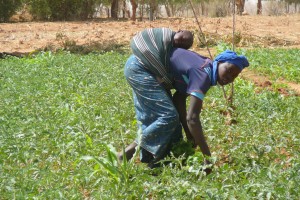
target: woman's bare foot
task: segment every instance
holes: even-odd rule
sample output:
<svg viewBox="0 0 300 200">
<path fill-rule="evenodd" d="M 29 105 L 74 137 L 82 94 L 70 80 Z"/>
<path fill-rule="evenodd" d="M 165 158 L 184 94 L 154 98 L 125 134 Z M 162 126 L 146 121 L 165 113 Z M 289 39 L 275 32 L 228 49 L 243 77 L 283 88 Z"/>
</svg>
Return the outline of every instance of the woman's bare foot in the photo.
<svg viewBox="0 0 300 200">
<path fill-rule="evenodd" d="M 127 160 L 127 161 L 131 159 L 133 156 L 136 150 L 137 144 L 134 142 L 130 144 L 130 145 L 126 147 L 125 152 L 125 156 Z M 122 161 L 124 157 L 123 152 L 119 152 L 117 155 L 119 161 Z"/>
</svg>

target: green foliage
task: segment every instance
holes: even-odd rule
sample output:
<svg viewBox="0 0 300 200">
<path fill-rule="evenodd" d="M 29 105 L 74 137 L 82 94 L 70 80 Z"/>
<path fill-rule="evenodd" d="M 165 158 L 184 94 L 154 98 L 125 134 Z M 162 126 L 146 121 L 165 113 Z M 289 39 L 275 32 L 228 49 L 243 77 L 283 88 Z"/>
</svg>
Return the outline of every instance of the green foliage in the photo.
<svg viewBox="0 0 300 200">
<path fill-rule="evenodd" d="M 0 22 L 8 22 L 9 18 L 19 9 L 22 4 L 22 0 L 1 0 L 0 3 Z"/>
<path fill-rule="evenodd" d="M 267 75 L 274 79 L 279 79 L 281 78 L 298 83 L 300 83 L 299 71 L 300 69 L 299 62 L 300 64 L 300 49 L 294 48 L 289 49 L 259 49 L 251 50 L 247 51 L 246 56 L 251 60 L 250 67 L 256 71 L 265 75 Z"/>
<path fill-rule="evenodd" d="M 201 117 L 203 129 L 212 153 L 213 173 L 207 176 L 203 172 L 203 154 L 198 150 L 186 159 L 186 165 L 175 167 L 179 158 L 169 158 L 172 162 L 165 167 L 152 170 L 135 160 L 121 163 L 117 161 L 114 147 L 119 150 L 133 141 L 137 130 L 132 100 L 132 93 L 123 75 L 123 68 L 128 56 L 114 52 L 102 54 L 75 55 L 65 52 L 56 53 L 46 52 L 33 57 L 21 58 L 8 58 L 0 60 L 0 189 L 1 199 L 175 199 L 299 199 L 300 189 L 300 157 L 299 114 L 300 99 L 296 96 L 284 96 L 279 93 L 265 90 L 255 94 L 255 84 L 238 78 L 235 83 L 234 114 L 237 124 L 229 126 L 225 124 L 225 117 L 219 112 L 228 106 L 223 98 L 221 88 L 213 87 L 206 96 Z M 255 54 L 255 50 L 246 51 L 246 55 Z M 254 63 L 257 58 L 250 56 L 250 63 Z M 260 54 L 267 54 L 266 51 L 259 49 Z"/>
<path fill-rule="evenodd" d="M 125 45 L 127 48 L 127 45 L 119 43 L 114 40 L 106 40 L 102 42 L 94 42 L 87 45 L 77 45 L 75 41 L 71 40 L 66 40 L 64 41 L 63 42 L 64 50 L 68 51 L 72 53 L 87 54 L 93 52 L 103 53 L 108 52 L 116 52 L 123 53 L 128 49 L 125 49 Z"/>
<path fill-rule="evenodd" d="M 119 163 L 118 159 L 116 154 L 117 154 L 113 146 L 109 145 L 104 145 L 107 153 L 107 158 L 102 157 L 98 158 L 90 156 L 84 156 L 80 159 L 87 161 L 91 161 L 89 160 L 95 161 L 96 164 L 94 168 L 95 169 L 93 174 L 104 170 L 99 167 L 101 166 L 106 170 L 108 174 L 116 184 L 120 185 L 120 184 L 124 185 L 123 184 L 127 185 L 129 181 L 129 176 L 128 172 L 130 171 L 127 167 L 127 162 L 125 158 L 122 163 Z"/>
<path fill-rule="evenodd" d="M 224 42 L 220 42 L 219 44 L 218 42 L 217 49 L 217 53 L 220 53 L 228 49 L 231 49 L 232 47 L 233 46 L 229 44 Z"/>
<path fill-rule="evenodd" d="M 49 20 L 51 16 L 51 11 L 47 0 L 32 0 L 30 3 L 30 12 L 34 18 L 34 19 L 41 20 Z"/>
<path fill-rule="evenodd" d="M 183 156 L 187 158 L 189 156 L 193 155 L 195 152 L 195 148 L 194 150 L 193 145 L 192 143 L 187 141 L 181 140 L 181 141 L 175 144 L 174 145 L 171 150 L 172 154 L 173 152 L 174 157 L 176 157 Z"/>
<path fill-rule="evenodd" d="M 36 19 L 45 20 L 74 20 L 76 19 L 85 20 L 89 18 L 92 18 L 95 11 L 95 7 L 100 4 L 101 0 L 62 0 L 64 1 L 58 0 L 31 0 L 30 3 L 30 10 L 32 14 Z"/>
</svg>

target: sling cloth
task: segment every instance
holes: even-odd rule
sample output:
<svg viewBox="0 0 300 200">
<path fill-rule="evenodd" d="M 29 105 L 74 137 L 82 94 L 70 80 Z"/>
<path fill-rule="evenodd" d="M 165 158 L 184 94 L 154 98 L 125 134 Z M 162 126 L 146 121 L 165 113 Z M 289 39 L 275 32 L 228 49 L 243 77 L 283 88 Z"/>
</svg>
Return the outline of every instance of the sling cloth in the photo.
<svg viewBox="0 0 300 200">
<path fill-rule="evenodd" d="M 173 40 L 175 32 L 170 29 L 166 28 L 153 28 L 151 29 L 146 29 L 134 36 L 131 42 L 131 48 L 134 54 L 147 70 L 148 70 L 156 76 L 161 79 L 165 87 L 169 89 L 173 88 L 172 84 L 173 80 L 172 76 L 169 72 L 170 52 L 173 46 Z"/>
</svg>

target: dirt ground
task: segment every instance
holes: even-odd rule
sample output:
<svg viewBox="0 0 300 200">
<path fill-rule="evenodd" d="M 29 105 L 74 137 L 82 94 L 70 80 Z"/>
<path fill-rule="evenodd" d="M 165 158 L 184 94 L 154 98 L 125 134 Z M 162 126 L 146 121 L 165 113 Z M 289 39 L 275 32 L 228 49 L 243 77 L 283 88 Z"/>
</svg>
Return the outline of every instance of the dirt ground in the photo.
<svg viewBox="0 0 300 200">
<path fill-rule="evenodd" d="M 62 41 L 66 40 L 75 41 L 77 45 L 81 45 L 95 43 L 101 43 L 108 40 L 113 40 L 118 43 L 128 43 L 134 34 L 146 28 L 155 27 L 167 27 L 176 30 L 183 29 L 194 30 L 198 30 L 198 26 L 196 22 L 193 18 L 169 18 L 167 19 L 162 19 L 151 22 L 146 20 L 144 21 L 132 21 L 124 20 L 114 21 L 102 19 L 82 22 L 33 22 L 11 23 L 0 23 L 0 52 L 14 52 L 27 53 L 50 46 L 58 48 L 62 46 Z M 239 46 L 251 46 L 252 43 L 256 43 L 262 46 L 269 47 L 273 47 L 300 48 L 300 14 L 296 15 L 274 16 L 236 16 L 235 31 L 239 36 L 240 42 Z M 232 35 L 233 25 L 233 21 L 232 17 L 222 18 L 213 18 L 199 17 L 202 30 L 206 35 L 211 36 L 217 35 L 229 39 Z M 209 56 L 205 48 L 197 48 L 193 47 L 193 50 L 207 56 Z"/>
<path fill-rule="evenodd" d="M 114 40 L 118 42 L 129 42 L 132 36 L 137 32 L 145 28 L 154 27 L 168 27 L 174 30 L 185 29 L 194 30 L 198 30 L 198 26 L 194 19 L 171 18 L 173 19 L 164 19 L 151 22 L 147 21 L 139 21 L 135 22 L 129 21 L 121 21 L 99 20 L 80 22 L 33 22 L 11 23 L 0 23 L 0 52 L 30 52 L 48 45 L 60 46 L 62 37 L 74 41 L 79 45 L 94 42 L 101 42 L 107 40 Z M 236 16 L 236 33 L 240 33 L 244 37 L 252 37 L 286 41 L 280 46 L 300 46 L 300 15 L 289 15 L 285 16 Z M 232 17 L 222 18 L 205 18 L 199 18 L 201 26 L 203 32 L 210 34 L 232 35 Z"/>
</svg>

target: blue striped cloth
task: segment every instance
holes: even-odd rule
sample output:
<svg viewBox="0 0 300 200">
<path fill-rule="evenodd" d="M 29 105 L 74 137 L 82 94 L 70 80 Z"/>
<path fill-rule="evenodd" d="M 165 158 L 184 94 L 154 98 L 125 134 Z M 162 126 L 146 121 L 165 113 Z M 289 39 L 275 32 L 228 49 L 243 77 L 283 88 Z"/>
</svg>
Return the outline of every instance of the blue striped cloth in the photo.
<svg viewBox="0 0 300 200">
<path fill-rule="evenodd" d="M 169 88 L 173 88 L 173 78 L 169 72 L 170 52 L 173 46 L 173 40 L 175 32 L 170 29 L 166 28 L 154 28 L 150 29 L 146 29 L 136 35 L 135 35 L 131 41 L 131 48 L 133 53 L 143 65 L 147 69 L 162 80 L 165 87 L 171 89 Z"/>
</svg>

